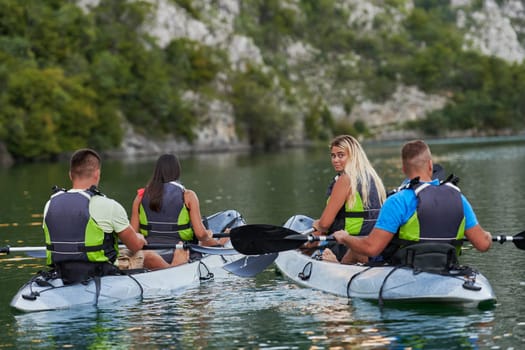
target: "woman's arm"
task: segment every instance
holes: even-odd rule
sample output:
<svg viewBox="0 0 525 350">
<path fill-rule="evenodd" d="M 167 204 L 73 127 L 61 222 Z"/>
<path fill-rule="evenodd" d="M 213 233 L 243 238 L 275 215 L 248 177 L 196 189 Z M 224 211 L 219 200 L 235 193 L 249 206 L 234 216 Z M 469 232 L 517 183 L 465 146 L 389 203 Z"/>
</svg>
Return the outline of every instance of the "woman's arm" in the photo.
<svg viewBox="0 0 525 350">
<path fill-rule="evenodd" d="M 133 202 L 132 207 L 130 222 L 131 225 L 136 232 L 139 232 L 139 208 L 142 197 L 137 194 Z"/>
<path fill-rule="evenodd" d="M 212 246 L 220 243 L 213 238 L 213 231 L 206 229 L 202 221 L 202 216 L 201 216 L 199 200 L 195 192 L 191 190 L 186 189 L 184 193 L 184 198 L 185 204 L 189 211 L 191 224 L 194 232 L 198 240 L 205 246 Z"/>
<path fill-rule="evenodd" d="M 342 174 L 337 180 L 333 187 L 332 192 L 325 208 L 319 219 L 315 221 L 313 226 L 319 231 L 323 233 L 327 232 L 334 221 L 336 216 L 339 211 L 345 204 L 350 195 L 350 182 L 349 178 L 346 174 Z"/>
</svg>

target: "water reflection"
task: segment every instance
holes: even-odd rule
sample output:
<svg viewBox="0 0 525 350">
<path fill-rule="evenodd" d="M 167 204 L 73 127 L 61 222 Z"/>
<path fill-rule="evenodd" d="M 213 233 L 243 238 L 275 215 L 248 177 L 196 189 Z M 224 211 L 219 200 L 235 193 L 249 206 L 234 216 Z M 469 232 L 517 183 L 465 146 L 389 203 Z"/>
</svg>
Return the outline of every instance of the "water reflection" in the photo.
<svg viewBox="0 0 525 350">
<path fill-rule="evenodd" d="M 132 349 L 142 347 L 157 349 L 178 348 L 208 348 L 213 349 L 236 348 L 303 348 L 315 346 L 322 348 L 434 348 L 438 349 L 465 347 L 470 348 L 490 344 L 494 315 L 492 311 L 471 312 L 454 309 L 381 308 L 371 303 L 355 300 L 350 303 L 344 298 L 333 297 L 326 294 L 301 288 L 282 280 L 274 281 L 267 280 L 242 282 L 237 279 L 225 284 L 206 284 L 188 293 L 164 298 L 152 299 L 104 308 L 88 308 L 15 315 L 17 348 L 33 348 L 115 348 Z"/>
<path fill-rule="evenodd" d="M 482 310 L 441 305 L 402 305 L 388 306 L 380 308 L 376 305 L 363 300 L 353 300 L 354 314 L 355 319 L 371 321 L 382 320 L 376 326 L 381 329 L 385 336 L 396 339 L 395 343 L 396 347 L 409 348 L 432 348 L 441 349 L 465 347 L 469 348 L 478 347 L 487 342 L 493 330 L 494 322 L 494 310 Z"/>
</svg>

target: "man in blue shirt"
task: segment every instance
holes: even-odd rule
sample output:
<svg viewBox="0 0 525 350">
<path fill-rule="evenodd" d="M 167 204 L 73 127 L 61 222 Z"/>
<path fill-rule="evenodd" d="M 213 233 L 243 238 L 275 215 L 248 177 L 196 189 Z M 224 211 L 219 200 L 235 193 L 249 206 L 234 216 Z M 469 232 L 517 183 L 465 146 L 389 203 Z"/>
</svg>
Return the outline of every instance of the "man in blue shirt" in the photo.
<svg viewBox="0 0 525 350">
<path fill-rule="evenodd" d="M 492 241 L 491 234 L 483 229 L 478 222 L 471 205 L 453 184 L 447 183 L 440 185 L 439 180 L 432 180 L 433 163 L 430 150 L 427 144 L 419 139 L 405 144 L 402 149 L 402 170 L 408 179 L 419 179 L 419 181 L 411 181 L 414 185 L 402 190 L 387 198 L 381 209 L 379 216 L 374 228 L 368 236 L 351 236 L 343 230 L 334 233 L 335 239 L 357 253 L 366 255 L 370 257 L 380 255 L 391 244 L 394 237 L 398 238 L 404 242 L 441 242 L 450 243 L 454 241 L 461 241 L 465 236 L 478 251 L 486 251 L 491 247 Z"/>
</svg>

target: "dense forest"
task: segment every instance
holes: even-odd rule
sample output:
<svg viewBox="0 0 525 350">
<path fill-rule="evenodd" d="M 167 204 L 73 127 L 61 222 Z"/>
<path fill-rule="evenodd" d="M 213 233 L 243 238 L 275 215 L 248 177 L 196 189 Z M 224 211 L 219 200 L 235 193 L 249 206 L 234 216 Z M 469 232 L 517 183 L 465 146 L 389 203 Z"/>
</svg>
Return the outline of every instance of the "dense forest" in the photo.
<svg viewBox="0 0 525 350">
<path fill-rule="evenodd" d="M 233 69 L 224 50 L 184 38 L 174 39 L 166 47 L 160 47 L 147 31 L 141 30 L 154 5 L 148 1 L 103 0 L 86 13 L 74 1 L 46 0 L 0 0 L 0 140 L 16 159 L 46 159 L 77 148 L 89 146 L 102 150 L 118 147 L 123 137 L 122 121 L 126 120 L 139 132 L 154 138 L 170 133 L 191 142 L 199 125 L 191 104 L 182 97 L 187 90 L 229 101 L 232 105 L 238 134 L 255 146 L 265 146 L 284 136 L 300 117 L 306 137 L 312 140 L 325 139 L 336 133 L 346 132 L 367 134 L 366 120 L 348 124 L 332 117 L 322 96 L 316 94 L 307 80 L 292 79 L 293 75 L 317 68 L 288 65 L 282 49 L 290 38 L 308 43 L 317 49 L 315 62 L 331 69 L 330 73 L 338 82 L 359 81 L 360 93 L 375 101 L 385 101 L 399 84 L 413 85 L 426 92 L 447 95 L 449 103 L 444 108 L 404 127 L 420 129 L 431 135 L 440 135 L 449 130 L 480 130 L 523 129 L 525 125 L 525 64 L 511 63 L 464 49 L 463 34 L 455 25 L 455 15 L 446 1 L 434 0 L 414 0 L 415 7 L 404 17 L 396 31 L 391 30 L 389 18 L 376 17 L 373 30 L 368 34 L 356 31 L 348 24 L 348 10 L 338 5 L 338 0 L 298 0 L 299 13 L 276 0 L 255 0 L 240 3 L 241 12 L 235 23 L 237 32 L 252 38 L 263 54 L 264 63 L 270 70 L 253 64 L 242 70 Z M 202 15 L 199 9 L 187 0 L 171 0 L 198 20 Z M 359 57 L 351 67 L 340 59 L 350 53 Z M 403 8 L 403 0 L 382 0 L 386 6 Z M 354 101 L 349 94 L 343 104 L 350 111 Z M 300 106 L 304 114 L 291 113 L 291 106 Z M 219 88 L 219 81 L 228 83 L 229 88 Z"/>
</svg>

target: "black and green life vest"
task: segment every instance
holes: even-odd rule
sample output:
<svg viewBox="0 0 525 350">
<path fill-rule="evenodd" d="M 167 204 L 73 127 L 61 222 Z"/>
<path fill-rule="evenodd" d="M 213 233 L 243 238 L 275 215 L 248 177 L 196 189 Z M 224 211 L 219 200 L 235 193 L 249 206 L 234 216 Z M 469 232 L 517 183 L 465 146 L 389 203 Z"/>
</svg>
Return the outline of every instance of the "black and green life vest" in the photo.
<svg viewBox="0 0 525 350">
<path fill-rule="evenodd" d="M 370 205 L 365 209 L 364 207 L 362 199 L 362 190 L 360 185 L 358 183 L 356 196 L 354 204 L 352 208 L 349 207 L 347 203 L 340 209 L 328 231 L 331 233 L 343 229 L 352 235 L 368 235 L 374 226 L 378 216 L 381 205 L 379 196 L 375 182 L 371 181 L 371 185 L 370 189 L 369 198 Z M 334 185 L 338 178 L 338 174 L 330 185 L 327 193 L 329 200 Z"/>
<path fill-rule="evenodd" d="M 69 192 L 62 189 L 55 192 L 51 197 L 44 221 L 44 227 L 46 246 L 47 265 L 52 265 L 64 262 L 114 262 L 118 255 L 118 239 L 115 232 L 105 233 L 91 216 L 89 210 L 90 201 L 93 196 L 102 195 L 94 186 L 87 190 L 79 192 Z"/>
<path fill-rule="evenodd" d="M 383 254 L 387 259 L 394 254 L 401 248 L 418 243 L 439 243 L 448 244 L 456 247 L 456 254 L 459 255 L 465 229 L 465 217 L 460 189 L 453 183 L 449 181 L 441 182 L 438 186 L 427 183 L 421 183 L 417 179 L 411 181 L 407 186 L 407 190 L 412 190 L 414 191 L 418 201 L 417 209 L 407 222 L 401 226 L 396 234 Z"/>
<path fill-rule="evenodd" d="M 164 189 L 161 208 L 159 212 L 154 211 L 150 209 L 150 204 L 147 192 L 144 193 L 139 209 L 140 232 L 144 235 L 149 243 L 176 243 L 179 241 L 194 241 L 195 238 L 190 219 L 189 212 L 184 202 L 184 186 L 174 181 L 164 184 Z"/>
</svg>

